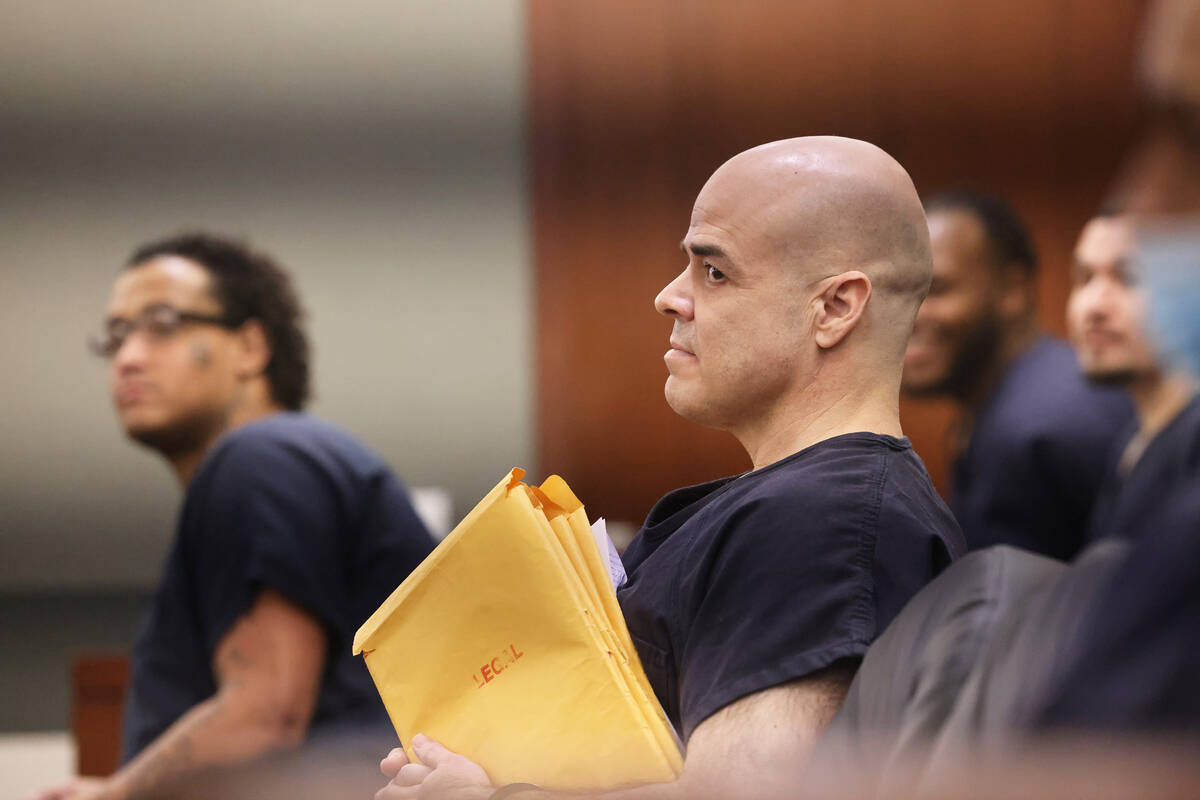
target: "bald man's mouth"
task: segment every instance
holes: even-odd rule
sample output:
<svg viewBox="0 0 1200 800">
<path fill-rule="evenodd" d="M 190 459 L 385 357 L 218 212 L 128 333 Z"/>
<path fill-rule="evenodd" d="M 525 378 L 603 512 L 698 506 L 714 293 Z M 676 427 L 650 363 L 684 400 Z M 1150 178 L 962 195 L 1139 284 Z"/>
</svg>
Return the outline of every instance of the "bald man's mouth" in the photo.
<svg viewBox="0 0 1200 800">
<path fill-rule="evenodd" d="M 673 337 L 669 341 L 672 350 L 680 351 L 688 355 L 695 355 L 694 351 L 688 346 Z"/>
<path fill-rule="evenodd" d="M 686 346 L 681 342 L 672 337 L 670 341 L 671 348 L 664 354 L 664 360 L 670 370 L 672 364 L 679 365 L 697 360 L 697 356 Z"/>
</svg>

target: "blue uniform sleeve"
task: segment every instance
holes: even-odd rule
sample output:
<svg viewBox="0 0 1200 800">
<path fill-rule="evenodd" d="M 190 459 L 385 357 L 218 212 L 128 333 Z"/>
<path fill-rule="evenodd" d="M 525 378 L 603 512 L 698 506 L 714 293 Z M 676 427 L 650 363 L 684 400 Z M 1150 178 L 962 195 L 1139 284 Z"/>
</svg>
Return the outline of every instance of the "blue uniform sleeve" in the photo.
<svg viewBox="0 0 1200 800">
<path fill-rule="evenodd" d="M 345 589 L 341 565 L 347 561 L 343 554 L 346 525 L 334 485 L 319 465 L 274 439 L 260 437 L 239 439 L 224 449 L 206 484 L 187 500 L 187 538 L 194 551 L 192 578 L 204 643 L 210 654 L 239 617 L 246 613 L 263 587 L 273 589 L 304 608 L 329 630 L 336 629 Z"/>
<path fill-rule="evenodd" d="M 817 519 L 800 508 L 778 507 L 765 500 L 745 505 L 727 520 L 719 543 L 690 575 L 685 574 L 678 589 L 694 611 L 680 661 L 680 715 L 685 741 L 702 721 L 723 707 L 747 695 L 805 676 L 844 658 L 861 658 L 876 633 L 871 580 L 875 522 L 866 508 L 849 508 Z"/>
</svg>

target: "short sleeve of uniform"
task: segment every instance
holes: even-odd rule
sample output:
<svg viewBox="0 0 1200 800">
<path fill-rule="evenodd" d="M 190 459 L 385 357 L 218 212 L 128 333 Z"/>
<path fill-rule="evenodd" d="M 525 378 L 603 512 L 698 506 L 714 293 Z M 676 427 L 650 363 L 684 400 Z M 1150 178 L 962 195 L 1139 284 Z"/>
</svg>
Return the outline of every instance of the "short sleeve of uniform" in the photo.
<svg viewBox="0 0 1200 800">
<path fill-rule="evenodd" d="M 743 696 L 805 676 L 846 657 L 861 657 L 875 634 L 870 569 L 873 550 L 873 520 L 866 519 L 870 508 L 843 509 L 850 514 L 806 516 L 806 509 L 766 498 L 742 505 L 725 520 L 716 545 L 691 574 L 682 574 L 679 590 L 693 607 L 679 664 L 680 717 L 685 741 L 706 717 Z"/>
<path fill-rule="evenodd" d="M 204 481 L 190 492 L 184 510 L 183 528 L 186 546 L 192 550 L 193 586 L 204 644 L 210 654 L 239 617 L 249 609 L 261 587 L 271 588 L 304 608 L 329 629 L 336 627 L 344 578 L 339 565 L 345 563 L 339 533 L 344 531 L 335 489 L 319 464 L 283 441 L 267 436 L 245 436 L 228 443 L 204 469 Z"/>
</svg>

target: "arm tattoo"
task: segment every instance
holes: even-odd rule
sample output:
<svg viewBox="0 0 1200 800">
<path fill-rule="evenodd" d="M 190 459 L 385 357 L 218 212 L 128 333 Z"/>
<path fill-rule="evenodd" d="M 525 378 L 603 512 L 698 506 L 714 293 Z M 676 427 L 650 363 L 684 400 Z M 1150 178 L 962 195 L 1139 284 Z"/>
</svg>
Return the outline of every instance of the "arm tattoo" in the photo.
<svg viewBox="0 0 1200 800">
<path fill-rule="evenodd" d="M 148 800 L 162 795 L 164 789 L 195 765 L 194 748 L 190 732 L 186 732 L 175 740 L 168 743 L 164 749 L 150 756 L 131 777 L 127 800 Z M 203 724 L 218 711 L 214 705 L 200 709 L 193 723 Z"/>
<path fill-rule="evenodd" d="M 244 671 L 254 666 L 254 659 L 237 646 L 233 646 L 223 657 L 218 682 L 222 688 L 239 688 L 245 684 Z"/>
</svg>

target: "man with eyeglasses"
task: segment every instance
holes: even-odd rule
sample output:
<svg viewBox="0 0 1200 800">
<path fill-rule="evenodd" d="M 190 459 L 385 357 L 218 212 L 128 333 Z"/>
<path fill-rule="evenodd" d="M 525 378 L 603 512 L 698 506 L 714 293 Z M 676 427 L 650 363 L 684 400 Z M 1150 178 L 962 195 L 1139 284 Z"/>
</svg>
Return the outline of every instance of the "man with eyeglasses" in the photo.
<svg viewBox="0 0 1200 800">
<path fill-rule="evenodd" d="M 176 537 L 151 608 L 135 643 L 123 731 L 124 766 L 107 780 L 83 779 L 44 792 L 43 798 L 137 798 L 159 796 L 203 767 L 243 763 L 319 736 L 378 731 L 379 742 L 396 740 L 362 660 L 350 656 L 354 630 L 434 546 L 401 485 L 382 460 L 342 430 L 301 413 L 309 394 L 308 347 L 299 303 L 287 275 L 269 258 L 232 241 L 197 233 L 158 241 L 138 249 L 115 282 L 104 331 L 91 345 L 110 362 L 110 386 L 119 421 L 130 438 L 163 455 L 185 491 Z"/>
</svg>

